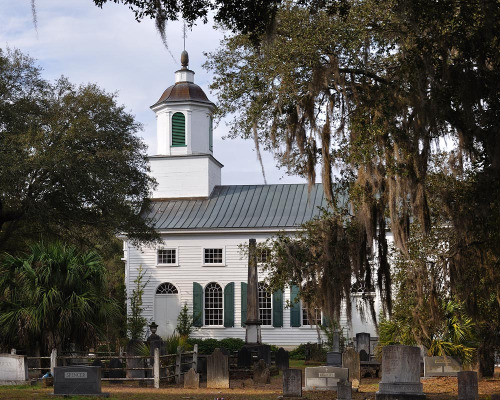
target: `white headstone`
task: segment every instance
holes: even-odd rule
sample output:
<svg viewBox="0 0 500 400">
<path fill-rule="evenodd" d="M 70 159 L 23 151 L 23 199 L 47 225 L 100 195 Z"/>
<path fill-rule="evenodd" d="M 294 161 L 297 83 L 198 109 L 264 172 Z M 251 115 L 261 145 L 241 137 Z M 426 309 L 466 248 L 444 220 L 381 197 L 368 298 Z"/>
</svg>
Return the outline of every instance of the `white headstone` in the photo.
<svg viewBox="0 0 500 400">
<path fill-rule="evenodd" d="M 28 367 L 27 360 L 26 356 L 13 354 L 0 354 L 0 385 L 19 384 L 24 384 L 29 380 L 28 375 Z"/>
<path fill-rule="evenodd" d="M 456 360 L 451 357 L 447 356 L 435 356 L 431 357 L 424 357 L 424 376 L 427 377 L 450 376 L 457 376 L 458 371 L 461 371 L 461 366 Z"/>
<path fill-rule="evenodd" d="M 320 367 L 305 367 L 305 390 L 336 390 L 338 381 L 348 381 L 348 369 L 344 368 L 327 366 Z"/>
</svg>

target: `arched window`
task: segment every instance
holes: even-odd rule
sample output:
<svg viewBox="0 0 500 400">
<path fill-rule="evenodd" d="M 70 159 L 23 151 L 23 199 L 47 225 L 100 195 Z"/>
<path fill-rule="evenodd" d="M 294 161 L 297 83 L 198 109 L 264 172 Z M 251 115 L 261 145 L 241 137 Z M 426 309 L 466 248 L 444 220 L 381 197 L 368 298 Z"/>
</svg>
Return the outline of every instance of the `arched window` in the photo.
<svg viewBox="0 0 500 400">
<path fill-rule="evenodd" d="M 204 319 L 206 325 L 212 326 L 223 325 L 223 292 L 221 286 L 214 282 L 210 282 L 205 288 L 205 293 L 204 297 L 205 301 L 205 315 Z"/>
<path fill-rule="evenodd" d="M 186 145 L 185 134 L 185 117 L 183 113 L 177 111 L 172 117 L 172 147 L 181 147 Z"/>
<path fill-rule="evenodd" d="M 271 326 L 272 324 L 272 297 L 268 287 L 264 282 L 258 282 L 258 289 L 259 309 L 261 324 Z"/>
<path fill-rule="evenodd" d="M 176 287 L 172 284 L 168 282 L 165 282 L 158 286 L 157 291 L 156 289 L 156 294 L 178 294 L 178 291 Z"/>
</svg>

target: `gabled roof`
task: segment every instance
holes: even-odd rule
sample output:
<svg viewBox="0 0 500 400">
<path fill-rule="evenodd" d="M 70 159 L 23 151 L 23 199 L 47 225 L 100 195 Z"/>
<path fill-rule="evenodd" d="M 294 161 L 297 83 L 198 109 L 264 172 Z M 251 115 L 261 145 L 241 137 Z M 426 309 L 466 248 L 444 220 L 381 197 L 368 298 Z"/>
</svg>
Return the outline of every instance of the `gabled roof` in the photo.
<svg viewBox="0 0 500 400">
<path fill-rule="evenodd" d="M 155 229 L 162 230 L 246 229 L 251 228 L 261 229 L 268 228 L 274 228 L 278 230 L 288 228 L 295 228 L 321 214 L 320 207 L 327 208 L 328 204 L 325 197 L 322 184 L 314 184 L 309 194 L 308 184 L 275 184 L 271 185 L 242 185 L 216 186 L 209 198 L 189 199 L 153 200 L 151 210 L 144 216 L 151 220 Z"/>
</svg>

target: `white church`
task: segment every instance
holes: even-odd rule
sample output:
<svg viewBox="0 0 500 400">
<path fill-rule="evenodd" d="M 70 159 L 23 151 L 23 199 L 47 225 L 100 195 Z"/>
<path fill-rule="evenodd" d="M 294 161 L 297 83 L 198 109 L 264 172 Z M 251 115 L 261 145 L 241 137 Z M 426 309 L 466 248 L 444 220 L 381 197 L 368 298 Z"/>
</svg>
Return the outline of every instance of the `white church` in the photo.
<svg viewBox="0 0 500 400">
<path fill-rule="evenodd" d="M 319 207 L 326 207 L 327 203 L 321 184 L 316 184 L 309 194 L 307 184 L 222 185 L 221 172 L 223 166 L 213 155 L 213 131 L 212 116 L 215 106 L 200 87 L 194 83 L 194 72 L 188 69 L 188 54 L 184 51 L 181 57 L 182 68 L 175 73 L 175 84 L 166 89 L 151 109 L 156 113 L 158 154 L 149 158 L 152 176 L 157 180 L 158 185 L 152 196 L 152 207 L 146 216 L 161 235 L 164 243 L 156 248 L 135 246 L 124 238 L 125 279 L 129 298 L 141 266 L 149 282 L 144 290 L 143 301 L 146 319 L 158 323 L 158 335 L 165 337 L 174 332 L 181 307 L 186 303 L 193 316 L 196 328 L 192 336 L 202 338 L 245 338 L 247 269 L 249 259 L 240 251 L 240 245 L 247 244 L 250 237 L 262 242 L 279 232 L 296 232 L 301 224 L 320 214 Z M 259 301 L 262 338 L 263 343 L 291 347 L 302 343 L 319 341 L 315 323 L 321 320 L 320 314 L 310 319 L 299 301 L 287 309 L 287 300 L 294 300 L 299 288 L 293 286 L 271 294 L 263 281 L 259 285 Z M 368 332 L 373 336 L 377 336 L 375 328 L 370 321 L 363 321 L 353 306 L 352 322 L 348 325 L 346 317 L 341 320 L 345 336 L 352 339 L 358 332 Z M 260 272 L 259 281 L 264 278 Z"/>
</svg>

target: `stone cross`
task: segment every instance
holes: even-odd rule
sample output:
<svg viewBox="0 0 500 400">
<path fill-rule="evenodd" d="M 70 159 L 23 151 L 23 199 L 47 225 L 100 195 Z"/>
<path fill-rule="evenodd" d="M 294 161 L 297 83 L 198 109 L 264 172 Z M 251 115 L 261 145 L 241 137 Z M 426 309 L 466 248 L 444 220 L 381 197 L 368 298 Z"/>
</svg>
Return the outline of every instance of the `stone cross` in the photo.
<svg viewBox="0 0 500 400">
<path fill-rule="evenodd" d="M 245 323 L 246 327 L 246 336 L 245 340 L 247 344 L 262 344 L 261 335 L 261 322 L 259 318 L 258 287 L 257 255 L 256 252 L 256 239 L 249 239 L 248 277 L 247 292 L 247 319 Z"/>
</svg>

